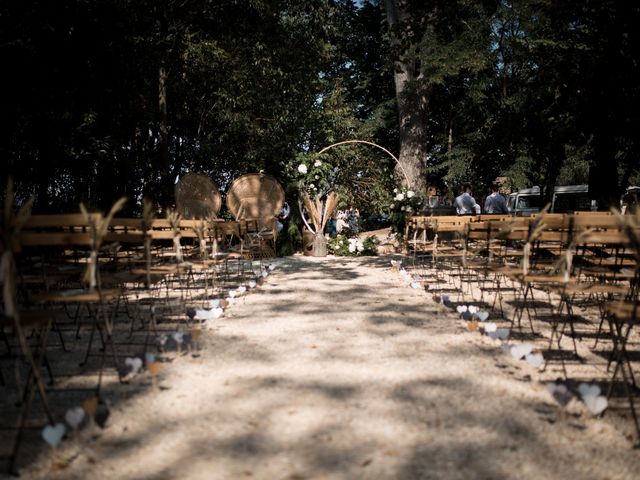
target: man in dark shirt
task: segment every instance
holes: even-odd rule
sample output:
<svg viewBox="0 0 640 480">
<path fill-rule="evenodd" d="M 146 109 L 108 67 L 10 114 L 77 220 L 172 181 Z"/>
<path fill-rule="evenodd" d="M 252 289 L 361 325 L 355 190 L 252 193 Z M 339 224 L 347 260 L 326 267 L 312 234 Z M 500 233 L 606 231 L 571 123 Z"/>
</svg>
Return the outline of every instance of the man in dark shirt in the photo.
<svg viewBox="0 0 640 480">
<path fill-rule="evenodd" d="M 505 198 L 499 193 L 499 185 L 495 182 L 492 186 L 492 193 L 486 198 L 484 208 L 484 212 L 490 214 L 509 214 Z"/>
</svg>

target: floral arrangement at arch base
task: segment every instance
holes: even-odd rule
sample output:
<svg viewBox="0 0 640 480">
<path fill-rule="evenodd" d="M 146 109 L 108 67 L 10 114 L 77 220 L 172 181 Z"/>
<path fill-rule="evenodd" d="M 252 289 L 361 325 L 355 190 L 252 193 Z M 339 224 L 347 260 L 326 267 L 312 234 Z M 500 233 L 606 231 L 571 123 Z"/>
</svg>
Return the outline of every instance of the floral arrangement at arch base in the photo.
<svg viewBox="0 0 640 480">
<path fill-rule="evenodd" d="M 404 188 L 400 189 L 396 188 L 393 191 L 394 195 L 393 200 L 389 207 L 389 217 L 393 231 L 398 236 L 403 237 L 407 218 L 420 212 L 424 204 L 424 196 L 410 189 Z"/>
<path fill-rule="evenodd" d="M 327 245 L 329 253 L 338 256 L 358 256 L 377 255 L 377 249 L 379 242 L 375 236 L 369 236 L 362 240 L 356 237 L 349 238 L 345 235 L 340 234 L 329 240 Z"/>
</svg>

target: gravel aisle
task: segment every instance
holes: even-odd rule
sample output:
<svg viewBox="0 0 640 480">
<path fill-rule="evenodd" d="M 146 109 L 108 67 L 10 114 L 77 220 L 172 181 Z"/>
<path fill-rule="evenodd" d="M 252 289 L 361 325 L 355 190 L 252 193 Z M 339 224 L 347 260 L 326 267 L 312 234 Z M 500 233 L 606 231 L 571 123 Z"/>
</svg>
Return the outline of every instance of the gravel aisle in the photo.
<svg viewBox="0 0 640 480">
<path fill-rule="evenodd" d="M 25 471 L 27 478 L 157 479 L 174 478 L 205 479 L 308 479 L 325 478 L 348 479 L 440 479 L 570 479 L 637 478 L 631 472 L 640 472 L 640 455 L 607 421 L 562 414 L 535 378 L 535 373 L 525 362 L 515 363 L 498 348 L 463 330 L 453 314 L 432 302 L 430 295 L 404 287 L 383 258 L 350 259 L 293 257 L 278 260 L 278 267 L 265 286 L 241 300 L 206 333 L 200 358 L 179 357 L 163 372 L 160 392 L 149 390 L 142 380 L 128 388 L 141 391 L 114 406 L 109 427 L 96 439 L 85 442 L 91 454 L 82 456 L 68 468 L 52 475 L 50 455 Z"/>
</svg>

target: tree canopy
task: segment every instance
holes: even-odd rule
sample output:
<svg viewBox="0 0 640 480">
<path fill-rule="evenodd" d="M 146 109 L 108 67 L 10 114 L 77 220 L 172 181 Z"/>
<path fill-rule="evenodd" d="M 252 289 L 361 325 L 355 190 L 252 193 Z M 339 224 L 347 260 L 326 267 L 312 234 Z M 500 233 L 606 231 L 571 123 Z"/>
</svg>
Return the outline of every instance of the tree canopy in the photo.
<svg viewBox="0 0 640 480">
<path fill-rule="evenodd" d="M 139 209 L 144 195 L 161 207 L 172 205 L 174 178 L 191 171 L 208 175 L 224 190 L 240 174 L 262 170 L 273 175 L 292 191 L 296 183 L 292 172 L 301 155 L 311 155 L 330 143 L 355 138 L 373 141 L 399 154 L 410 139 L 421 147 L 415 150 L 422 183 L 453 189 L 466 180 L 483 189 L 498 176 L 506 176 L 514 187 L 589 182 L 603 205 L 618 198 L 624 186 L 640 183 L 638 152 L 638 25 L 640 8 L 632 2 L 601 1 L 561 2 L 550 0 L 499 1 L 443 0 L 352 1 L 348 0 L 61 0 L 57 2 L 8 0 L 0 6 L 0 50 L 5 66 L 5 103 L 0 127 L 2 180 L 11 175 L 21 196 L 35 194 L 38 211 L 75 209 L 80 201 L 103 209 L 123 194 L 130 198 L 129 212 Z M 364 211 L 382 213 L 388 208 L 395 184 L 393 161 L 378 150 L 348 145 L 327 155 L 339 173 L 334 179 L 345 200 Z M 397 105 L 404 101 L 425 126 L 408 140 L 402 130 Z M 398 97 L 394 77 L 403 65 L 414 69 Z M 391 23 L 385 3 L 396 5 L 403 14 Z"/>
</svg>

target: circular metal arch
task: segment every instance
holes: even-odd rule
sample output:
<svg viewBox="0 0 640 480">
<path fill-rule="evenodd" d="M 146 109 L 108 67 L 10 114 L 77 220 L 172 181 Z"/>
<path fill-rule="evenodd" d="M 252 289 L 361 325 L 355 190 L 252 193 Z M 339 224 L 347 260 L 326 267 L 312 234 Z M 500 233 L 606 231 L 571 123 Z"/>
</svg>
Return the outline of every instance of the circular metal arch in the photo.
<svg viewBox="0 0 640 480">
<path fill-rule="evenodd" d="M 334 147 L 346 144 L 351 144 L 356 143 L 369 145 L 377 148 L 383 151 L 393 158 L 393 159 L 399 167 L 404 177 L 408 187 L 410 187 L 410 184 L 408 176 L 402 165 L 399 161 L 390 151 L 383 147 L 379 145 L 369 141 L 359 140 L 346 140 L 344 141 L 338 142 L 325 147 L 318 152 L 320 154 Z"/>
</svg>

